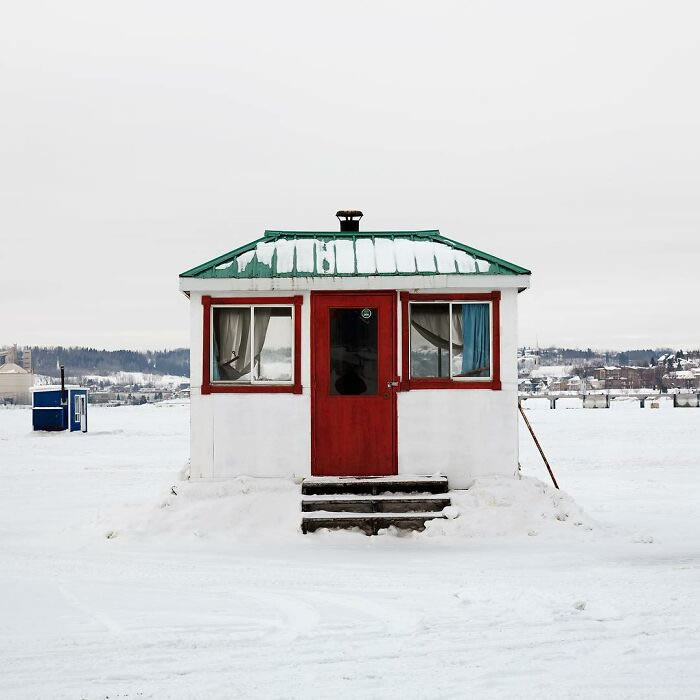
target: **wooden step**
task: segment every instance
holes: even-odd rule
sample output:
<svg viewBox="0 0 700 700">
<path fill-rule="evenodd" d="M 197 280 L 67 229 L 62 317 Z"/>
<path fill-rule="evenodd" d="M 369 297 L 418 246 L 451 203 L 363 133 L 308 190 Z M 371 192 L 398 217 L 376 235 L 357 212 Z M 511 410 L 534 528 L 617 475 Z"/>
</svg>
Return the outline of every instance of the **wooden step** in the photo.
<svg viewBox="0 0 700 700">
<path fill-rule="evenodd" d="M 356 494 L 377 495 L 387 493 L 421 493 L 440 494 L 448 492 L 448 481 L 446 476 L 408 475 L 400 475 L 396 476 L 364 477 L 306 477 L 302 483 L 302 495 L 325 494 Z"/>
<path fill-rule="evenodd" d="M 423 530 L 428 520 L 445 518 L 442 512 L 379 513 L 317 511 L 312 513 L 303 513 L 301 528 L 304 534 L 323 528 L 334 529 L 343 529 L 358 528 L 362 530 L 368 535 L 375 535 L 382 529 L 394 526 L 400 529 Z"/>
<path fill-rule="evenodd" d="M 310 495 L 302 498 L 301 508 L 303 512 L 325 511 L 330 512 L 383 513 L 426 512 L 437 512 L 452 504 L 448 495 L 420 494 L 383 495 L 371 496 L 356 494 L 340 494 Z"/>
</svg>

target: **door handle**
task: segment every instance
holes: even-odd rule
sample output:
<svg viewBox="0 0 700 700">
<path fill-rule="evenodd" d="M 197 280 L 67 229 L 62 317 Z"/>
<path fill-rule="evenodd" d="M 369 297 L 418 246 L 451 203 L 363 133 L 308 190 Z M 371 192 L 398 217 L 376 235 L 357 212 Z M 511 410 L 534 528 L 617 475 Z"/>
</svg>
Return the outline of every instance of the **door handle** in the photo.
<svg viewBox="0 0 700 700">
<path fill-rule="evenodd" d="M 387 387 L 390 388 L 396 387 L 400 385 L 398 384 L 401 383 L 397 380 L 387 381 Z"/>
</svg>

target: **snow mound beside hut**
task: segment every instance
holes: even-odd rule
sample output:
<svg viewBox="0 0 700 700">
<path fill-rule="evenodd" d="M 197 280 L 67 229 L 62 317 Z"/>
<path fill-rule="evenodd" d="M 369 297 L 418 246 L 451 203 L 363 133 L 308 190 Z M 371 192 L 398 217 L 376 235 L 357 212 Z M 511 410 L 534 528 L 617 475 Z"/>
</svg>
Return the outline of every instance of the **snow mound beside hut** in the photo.
<svg viewBox="0 0 700 700">
<path fill-rule="evenodd" d="M 571 496 L 536 479 L 527 477 L 515 478 L 494 476 L 476 478 L 468 489 L 451 491 L 452 506 L 444 510 L 448 518 L 428 522 L 423 536 L 436 537 L 481 538 L 485 537 L 557 535 L 570 536 L 572 530 L 589 533 L 597 524 L 584 513 Z"/>
<path fill-rule="evenodd" d="M 300 484 L 291 479 L 258 478 L 242 476 L 225 480 L 209 481 L 181 481 L 169 486 L 158 503 L 128 508 L 104 521 L 108 537 L 173 537 L 188 539 L 216 540 L 222 538 L 229 542 L 262 542 L 268 540 L 281 541 L 301 537 Z M 475 480 L 469 489 L 450 492 L 452 504 L 443 511 L 447 518 L 429 521 L 424 533 L 404 532 L 389 527 L 380 534 L 452 539 L 552 535 L 570 536 L 575 532 L 591 532 L 594 524 L 568 495 L 532 478 L 482 477 Z"/>
<path fill-rule="evenodd" d="M 130 508 L 125 512 L 111 514 L 110 521 L 117 526 L 107 532 L 107 536 L 146 537 L 175 537 L 179 539 L 210 539 L 224 538 L 230 542 L 278 540 L 300 534 L 300 486 L 291 479 L 257 478 L 241 476 L 225 480 L 179 481 L 168 487 L 158 503 Z"/>
</svg>

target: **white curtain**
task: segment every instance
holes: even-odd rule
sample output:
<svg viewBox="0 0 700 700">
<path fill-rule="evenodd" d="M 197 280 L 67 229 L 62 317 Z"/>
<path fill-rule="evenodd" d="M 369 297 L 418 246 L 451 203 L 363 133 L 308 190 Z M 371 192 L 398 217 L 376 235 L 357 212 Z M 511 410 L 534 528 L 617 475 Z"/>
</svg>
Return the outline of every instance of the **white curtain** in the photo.
<svg viewBox="0 0 700 700">
<path fill-rule="evenodd" d="M 235 308 L 229 309 L 219 308 L 214 310 L 214 369 L 213 380 L 235 381 L 251 372 L 251 349 L 250 338 L 251 312 L 249 308 Z M 264 344 L 270 317 L 270 309 L 255 309 L 255 316 L 253 346 L 253 358 L 257 361 Z"/>
<path fill-rule="evenodd" d="M 443 350 L 449 350 L 450 328 L 449 330 L 450 316 L 447 305 L 421 304 L 412 304 L 410 309 L 411 317 L 411 324 L 420 335 L 431 344 Z M 463 320 L 460 306 L 454 305 L 452 309 L 451 319 L 453 327 L 453 345 L 461 350 L 463 343 Z"/>
<path fill-rule="evenodd" d="M 265 341 L 271 316 L 272 310 L 268 308 L 258 308 L 254 310 L 254 337 L 253 341 L 254 353 L 254 363 L 259 369 L 260 359 L 260 354 L 264 346 Z"/>
</svg>

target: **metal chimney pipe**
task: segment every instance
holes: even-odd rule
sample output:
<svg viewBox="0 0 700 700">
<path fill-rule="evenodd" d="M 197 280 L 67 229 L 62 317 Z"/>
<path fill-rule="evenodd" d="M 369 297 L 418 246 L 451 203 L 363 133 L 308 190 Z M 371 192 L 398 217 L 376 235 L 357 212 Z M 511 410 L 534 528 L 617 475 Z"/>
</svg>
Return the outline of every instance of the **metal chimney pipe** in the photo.
<svg viewBox="0 0 700 700">
<path fill-rule="evenodd" d="M 61 402 L 62 406 L 67 404 L 67 393 L 65 387 L 65 381 L 64 366 L 62 365 L 60 366 L 61 386 Z"/>
<path fill-rule="evenodd" d="M 340 220 L 340 232 L 359 232 L 359 221 L 364 214 L 358 210 L 341 210 L 336 213 L 336 217 Z"/>
</svg>

